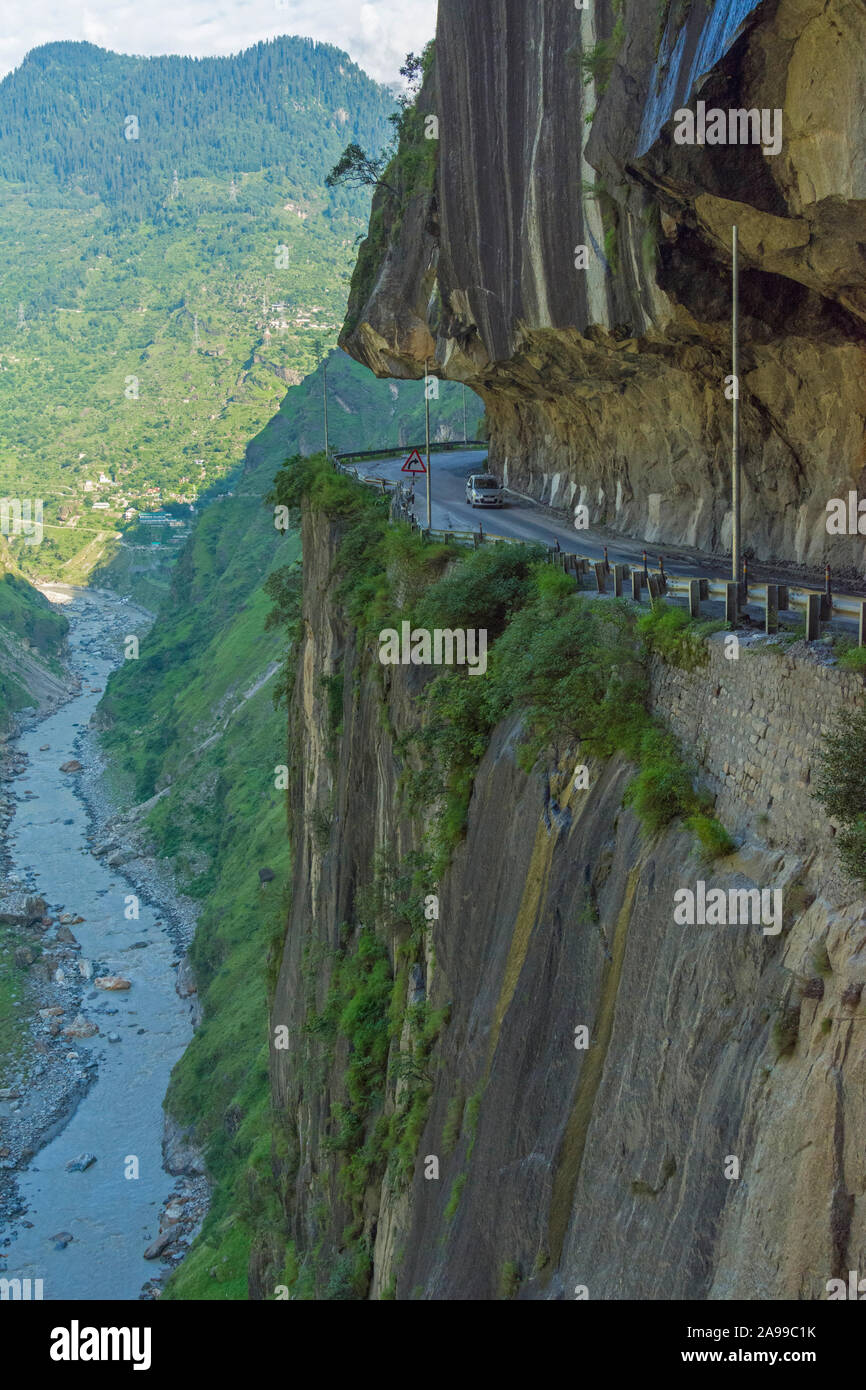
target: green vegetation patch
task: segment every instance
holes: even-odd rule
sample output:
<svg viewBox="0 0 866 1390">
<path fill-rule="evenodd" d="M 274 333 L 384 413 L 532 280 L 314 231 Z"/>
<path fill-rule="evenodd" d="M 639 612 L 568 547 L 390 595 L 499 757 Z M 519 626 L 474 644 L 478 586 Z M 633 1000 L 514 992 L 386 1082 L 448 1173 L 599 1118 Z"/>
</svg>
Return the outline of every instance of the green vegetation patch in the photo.
<svg viewBox="0 0 866 1390">
<path fill-rule="evenodd" d="M 707 637 L 726 628 L 724 621 L 693 620 L 687 610 L 659 601 L 638 619 L 638 633 L 649 649 L 659 655 L 669 664 L 687 671 L 694 671 L 707 665 L 709 658 Z"/>
<path fill-rule="evenodd" d="M 866 743 L 866 706 L 862 704 L 839 718 L 834 729 L 824 738 L 822 752 L 822 763 L 813 794 L 829 815 L 839 819 L 842 828 L 836 838 L 843 869 L 853 879 L 866 883 Z"/>
<path fill-rule="evenodd" d="M 544 752 L 579 743 L 593 756 L 605 758 L 621 752 L 638 766 L 626 798 L 651 834 L 680 817 L 687 819 L 705 855 L 728 853 L 732 842 L 712 816 L 712 797 L 697 788 L 697 770 L 686 763 L 674 737 L 649 714 L 648 658 L 653 651 L 692 669 L 706 661 L 706 638 L 716 624 L 692 624 L 687 614 L 662 604 L 640 617 L 624 599 L 599 602 L 576 593 L 570 577 L 548 565 L 542 546 L 491 546 L 469 551 L 453 546 L 430 546 L 406 525 L 390 527 L 382 502 L 368 489 L 329 468 L 322 460 L 291 460 L 276 481 L 273 499 L 297 507 L 304 498 L 339 524 L 341 536 L 337 562 L 337 594 L 367 641 L 408 619 L 414 629 L 484 629 L 488 635 L 488 669 L 483 679 L 456 668 L 445 668 L 429 680 L 419 698 L 423 713 L 419 731 L 405 737 L 400 748 L 407 761 L 402 784 L 409 808 L 419 814 L 436 806 L 432 843 L 434 881 L 441 874 L 464 831 L 475 774 L 497 723 L 518 713 L 522 721 L 521 765 L 528 770 Z"/>
</svg>

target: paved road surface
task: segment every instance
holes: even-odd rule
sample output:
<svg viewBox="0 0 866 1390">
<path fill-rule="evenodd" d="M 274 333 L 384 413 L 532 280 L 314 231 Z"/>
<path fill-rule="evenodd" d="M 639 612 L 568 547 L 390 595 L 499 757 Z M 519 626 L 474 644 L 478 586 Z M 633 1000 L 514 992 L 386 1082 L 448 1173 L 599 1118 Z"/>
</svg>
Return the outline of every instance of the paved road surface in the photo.
<svg viewBox="0 0 866 1390">
<path fill-rule="evenodd" d="M 466 451 L 432 454 L 432 523 L 434 529 L 475 530 L 481 524 L 488 534 L 516 537 L 550 546 L 558 538 L 562 549 L 596 559 L 603 559 L 603 547 L 607 544 L 609 563 L 620 562 L 640 567 L 645 544 L 651 569 L 656 568 L 659 555 L 663 555 L 666 571 L 680 575 L 725 579 L 730 577 L 730 556 L 710 556 L 687 547 L 662 546 L 591 530 L 577 530 L 557 512 L 514 494 L 506 494 L 506 505 L 502 509 L 472 508 L 465 500 L 465 480 L 471 473 L 485 470 L 486 451 Z M 800 587 L 823 589 L 824 573 L 799 569 L 792 571 L 750 562 L 750 578 L 756 582 L 767 579 Z M 406 455 L 391 459 L 362 461 L 355 465 L 362 476 L 408 481 L 401 471 Z M 420 475 L 415 482 L 416 517 L 426 525 L 426 478 Z M 845 594 L 866 593 L 866 586 L 846 581 L 836 587 Z"/>
</svg>

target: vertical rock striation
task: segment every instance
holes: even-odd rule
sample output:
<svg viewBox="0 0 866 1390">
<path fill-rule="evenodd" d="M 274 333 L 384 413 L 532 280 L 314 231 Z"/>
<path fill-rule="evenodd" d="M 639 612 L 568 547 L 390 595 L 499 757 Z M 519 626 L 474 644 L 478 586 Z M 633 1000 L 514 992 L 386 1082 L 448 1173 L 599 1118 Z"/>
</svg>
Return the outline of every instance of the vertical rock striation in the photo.
<svg viewBox="0 0 866 1390">
<path fill-rule="evenodd" d="M 391 218 L 387 190 L 376 194 L 373 217 L 390 229 L 354 282 L 342 346 L 380 375 L 421 376 L 427 357 L 438 374 L 470 383 L 488 407 L 492 464 L 515 488 L 562 507 L 586 504 L 594 523 L 664 544 L 685 543 L 720 553 L 730 544 L 729 479 L 730 227 L 739 225 L 742 262 L 743 358 L 741 378 L 746 545 L 752 555 L 861 574 L 860 538 L 826 534 L 827 501 L 866 487 L 866 15 L 857 0 L 673 0 L 658 7 L 641 0 L 599 0 L 584 12 L 555 0 L 494 0 L 482 7 L 440 0 L 435 63 L 420 100 L 440 121 L 439 158 L 434 184 L 415 189 L 401 218 Z M 700 100 L 709 108 L 781 111 L 783 140 L 775 157 L 756 145 L 677 145 L 673 113 Z M 578 247 L 588 248 L 587 269 L 576 268 Z"/>
</svg>

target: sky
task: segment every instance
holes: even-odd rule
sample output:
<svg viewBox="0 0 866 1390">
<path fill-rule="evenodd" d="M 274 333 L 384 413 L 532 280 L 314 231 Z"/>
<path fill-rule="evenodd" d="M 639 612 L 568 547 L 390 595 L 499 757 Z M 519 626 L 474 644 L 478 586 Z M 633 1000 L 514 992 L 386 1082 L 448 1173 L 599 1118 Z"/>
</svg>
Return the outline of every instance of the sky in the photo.
<svg viewBox="0 0 866 1390">
<path fill-rule="evenodd" d="M 48 41 L 84 40 L 125 54 L 219 56 L 237 52 L 253 43 L 283 34 L 294 34 L 329 42 L 345 50 L 372 77 L 383 82 L 399 81 L 399 67 L 408 51 L 418 52 L 434 33 L 437 0 L 279 0 L 90 0 L 81 6 L 74 0 L 2 0 L 0 7 L 0 78 L 18 65 L 29 50 Z"/>
</svg>

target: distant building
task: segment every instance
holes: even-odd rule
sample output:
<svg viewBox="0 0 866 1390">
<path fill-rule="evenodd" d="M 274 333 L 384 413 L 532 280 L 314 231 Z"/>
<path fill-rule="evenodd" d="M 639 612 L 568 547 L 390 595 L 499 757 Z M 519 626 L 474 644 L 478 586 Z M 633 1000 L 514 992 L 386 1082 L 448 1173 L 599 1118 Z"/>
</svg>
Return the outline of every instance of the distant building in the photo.
<svg viewBox="0 0 866 1390">
<path fill-rule="evenodd" d="M 109 503 L 102 501 L 92 503 L 92 510 L 109 510 Z"/>
</svg>

